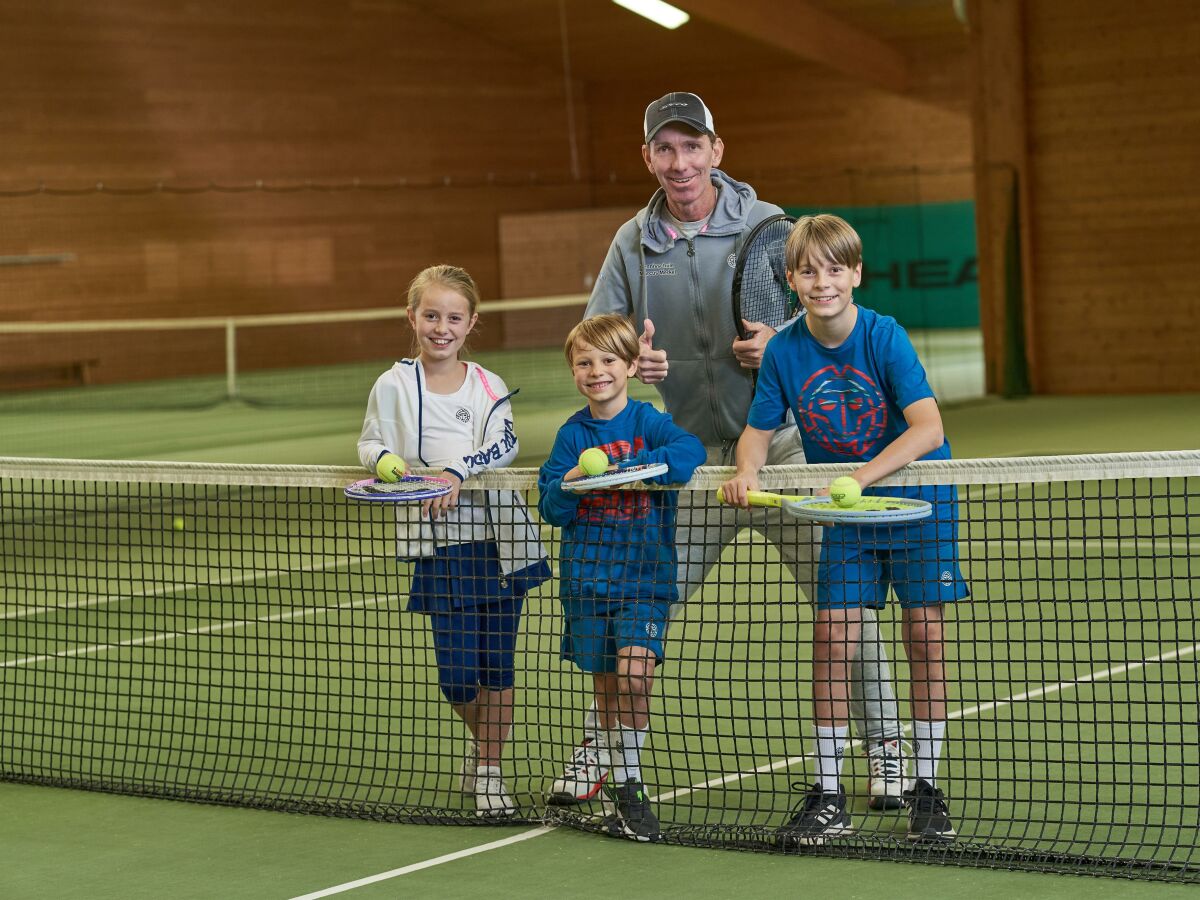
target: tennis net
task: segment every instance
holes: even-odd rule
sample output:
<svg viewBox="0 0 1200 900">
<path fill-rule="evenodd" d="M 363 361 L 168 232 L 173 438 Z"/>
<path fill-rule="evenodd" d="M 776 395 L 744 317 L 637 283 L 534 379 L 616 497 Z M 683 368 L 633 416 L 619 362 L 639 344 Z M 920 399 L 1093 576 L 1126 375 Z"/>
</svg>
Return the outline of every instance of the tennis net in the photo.
<svg viewBox="0 0 1200 900">
<path fill-rule="evenodd" d="M 427 617 L 406 611 L 413 564 L 396 560 L 396 507 L 347 501 L 340 489 L 363 474 L 353 469 L 0 459 L 0 780 L 392 821 L 490 825 L 457 777 L 471 742 L 443 695 Z M 931 844 L 909 841 L 905 809 L 868 809 L 868 760 L 860 735 L 852 732 L 843 774 L 855 830 L 847 836 L 786 852 L 1200 881 L 1200 742 L 1197 735 L 1200 451 L 916 463 L 884 484 L 957 484 L 959 561 L 972 595 L 945 613 L 950 723 L 936 783 L 945 791 L 958 839 Z M 787 529 L 781 551 L 752 528 L 723 534 L 712 492 L 730 471 L 704 467 L 678 497 L 693 526 L 678 553 L 718 560 L 671 624 L 655 682 L 642 772 L 667 843 L 777 852 L 777 835 L 814 779 L 811 694 L 813 609 L 799 590 L 813 572 L 785 560 L 812 554 L 812 532 Z M 501 768 L 518 812 L 505 823 L 547 822 L 597 831 L 606 828 L 600 799 L 569 806 L 548 806 L 544 796 L 584 737 L 591 680 L 560 655 L 563 613 L 556 577 L 528 593 L 515 646 L 513 728 Z M 474 478 L 463 491 L 476 502 L 517 492 L 538 525 L 535 471 L 513 469 Z M 879 619 L 906 730 L 909 672 L 894 598 Z M 764 469 L 765 489 L 807 493 L 846 469 L 816 465 Z M 769 528 L 792 522 L 779 510 L 758 510 L 739 521 Z M 538 532 L 555 568 L 561 545 L 560 530 L 541 524 Z"/>
</svg>

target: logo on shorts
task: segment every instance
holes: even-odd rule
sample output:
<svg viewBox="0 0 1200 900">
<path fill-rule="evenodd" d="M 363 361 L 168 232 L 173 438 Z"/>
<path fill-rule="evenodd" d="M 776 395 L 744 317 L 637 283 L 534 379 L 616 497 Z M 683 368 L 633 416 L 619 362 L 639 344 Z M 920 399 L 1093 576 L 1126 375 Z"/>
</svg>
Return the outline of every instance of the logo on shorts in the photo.
<svg viewBox="0 0 1200 900">
<path fill-rule="evenodd" d="M 460 406 L 455 415 L 458 420 L 465 423 L 469 423 L 471 420 L 471 412 L 466 408 Z"/>
<path fill-rule="evenodd" d="M 940 574 L 940 580 L 944 586 L 950 586 L 953 582 L 953 574 L 948 570 L 943 570 Z"/>
<path fill-rule="evenodd" d="M 645 626 L 646 635 L 652 638 L 657 638 L 659 633 L 659 626 L 655 623 L 647 623 Z"/>
<path fill-rule="evenodd" d="M 734 253 L 730 253 L 727 258 L 727 264 L 731 269 L 736 267 L 736 256 Z"/>
</svg>

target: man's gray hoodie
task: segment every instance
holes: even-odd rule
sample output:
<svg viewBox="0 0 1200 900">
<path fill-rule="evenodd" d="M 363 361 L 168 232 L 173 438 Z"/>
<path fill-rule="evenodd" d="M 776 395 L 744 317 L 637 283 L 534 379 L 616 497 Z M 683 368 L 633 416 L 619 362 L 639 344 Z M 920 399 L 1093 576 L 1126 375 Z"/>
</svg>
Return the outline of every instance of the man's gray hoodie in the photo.
<svg viewBox="0 0 1200 900">
<path fill-rule="evenodd" d="M 666 350 L 669 364 L 668 377 L 655 386 L 676 423 L 697 436 L 709 448 L 737 440 L 745 426 L 753 392 L 750 373 L 739 365 L 730 347 L 737 336 L 731 302 L 733 272 L 737 254 L 748 231 L 763 218 L 782 212 L 779 207 L 758 200 L 753 188 L 713 168 L 712 177 L 719 190 L 716 205 L 704 229 L 688 241 L 666 217 L 665 192 L 660 188 L 643 209 L 617 231 L 587 305 L 585 317 L 614 312 L 631 317 L 640 332 L 644 318 L 654 322 L 654 348 Z"/>
</svg>

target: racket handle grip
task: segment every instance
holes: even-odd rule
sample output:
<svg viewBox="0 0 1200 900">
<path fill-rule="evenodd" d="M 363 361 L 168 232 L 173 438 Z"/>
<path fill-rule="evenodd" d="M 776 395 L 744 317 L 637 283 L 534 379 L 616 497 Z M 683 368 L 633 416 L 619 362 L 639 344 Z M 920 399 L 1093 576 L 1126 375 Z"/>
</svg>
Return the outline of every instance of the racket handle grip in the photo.
<svg viewBox="0 0 1200 900">
<path fill-rule="evenodd" d="M 747 500 L 750 506 L 761 507 L 782 507 L 783 499 L 781 495 L 773 493 L 761 491 L 747 491 Z"/>
<path fill-rule="evenodd" d="M 749 505 L 755 507 L 781 507 L 783 502 L 782 495 L 761 491 L 747 491 L 747 500 Z M 715 491 L 718 502 L 725 503 L 723 489 L 719 487 Z"/>
</svg>

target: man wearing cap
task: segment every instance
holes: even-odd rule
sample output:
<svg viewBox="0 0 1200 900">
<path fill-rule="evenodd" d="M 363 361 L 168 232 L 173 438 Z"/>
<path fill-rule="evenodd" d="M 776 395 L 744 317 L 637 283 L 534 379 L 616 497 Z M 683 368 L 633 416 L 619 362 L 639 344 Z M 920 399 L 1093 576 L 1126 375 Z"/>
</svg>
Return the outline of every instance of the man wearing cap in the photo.
<svg viewBox="0 0 1200 900">
<path fill-rule="evenodd" d="M 783 210 L 758 199 L 753 188 L 718 169 L 725 151 L 708 108 L 695 93 L 671 92 L 649 104 L 644 115 L 642 158 L 660 185 L 646 206 L 617 230 L 591 295 L 584 317 L 617 312 L 643 324 L 637 377 L 655 386 L 676 423 L 699 437 L 708 450 L 708 465 L 733 465 L 735 443 L 745 426 L 754 394 L 750 371 L 759 367 L 766 344 L 775 331 L 762 323 L 749 323 L 747 340 L 739 339 L 731 311 L 732 274 L 742 241 L 758 222 Z M 744 527 L 753 527 L 775 544 L 798 585 L 814 598 L 814 548 L 820 543 L 812 528 L 762 510 L 750 512 L 718 505 L 708 492 L 681 492 L 678 512 L 679 596 L 682 602 L 701 586 L 725 545 Z M 869 762 L 869 804 L 874 809 L 900 808 L 908 774 L 888 664 L 873 611 L 864 610 L 860 652 L 852 667 L 852 715 L 857 736 L 866 744 Z M 620 752 L 589 711 L 583 737 L 563 775 L 553 783 L 546 799 L 565 806 L 591 799 L 602 790 L 612 754 Z M 790 416 L 773 438 L 768 457 L 770 465 L 805 462 L 796 426 Z"/>
</svg>

